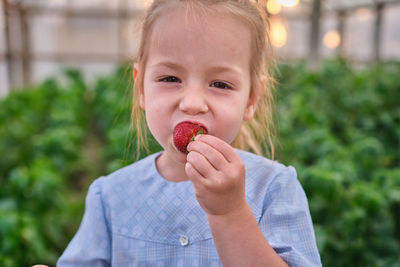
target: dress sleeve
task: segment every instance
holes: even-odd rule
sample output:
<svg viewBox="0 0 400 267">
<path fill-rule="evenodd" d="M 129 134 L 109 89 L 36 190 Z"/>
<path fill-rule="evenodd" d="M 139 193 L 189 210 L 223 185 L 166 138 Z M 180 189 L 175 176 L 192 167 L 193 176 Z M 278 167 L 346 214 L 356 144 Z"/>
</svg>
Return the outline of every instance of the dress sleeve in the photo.
<svg viewBox="0 0 400 267">
<path fill-rule="evenodd" d="M 107 224 L 106 216 L 102 200 L 101 181 L 105 178 L 101 178 L 93 182 L 89 188 L 86 198 L 85 211 L 80 227 L 70 243 L 58 261 L 57 266 L 64 267 L 75 266 L 73 267 L 86 266 L 110 266 L 111 250 L 111 240 L 109 228 Z"/>
<path fill-rule="evenodd" d="M 307 200 L 305 193 L 297 178 L 296 170 L 292 167 L 288 167 L 275 177 L 268 186 L 264 210 L 259 223 L 260 227 L 269 243 L 283 260 L 290 266 L 303 266 L 307 267 L 314 266 L 321 266 L 321 262 L 316 243 L 314 231 Z"/>
</svg>

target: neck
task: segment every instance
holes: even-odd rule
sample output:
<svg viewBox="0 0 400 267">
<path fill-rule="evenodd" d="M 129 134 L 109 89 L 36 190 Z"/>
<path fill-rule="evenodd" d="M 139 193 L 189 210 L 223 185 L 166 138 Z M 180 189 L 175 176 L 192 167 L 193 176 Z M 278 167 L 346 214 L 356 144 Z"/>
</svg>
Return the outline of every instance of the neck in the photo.
<svg viewBox="0 0 400 267">
<path fill-rule="evenodd" d="M 175 160 L 168 156 L 168 154 L 164 151 L 161 156 L 156 159 L 156 167 L 161 176 L 168 181 L 173 182 L 179 182 L 186 181 L 190 180 L 187 177 L 185 170 L 185 164 L 180 162 L 175 161 Z"/>
</svg>

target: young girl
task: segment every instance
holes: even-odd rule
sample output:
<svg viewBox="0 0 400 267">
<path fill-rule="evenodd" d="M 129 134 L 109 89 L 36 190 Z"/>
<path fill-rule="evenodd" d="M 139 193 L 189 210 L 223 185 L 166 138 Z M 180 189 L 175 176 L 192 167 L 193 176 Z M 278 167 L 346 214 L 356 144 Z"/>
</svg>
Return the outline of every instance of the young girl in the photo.
<svg viewBox="0 0 400 267">
<path fill-rule="evenodd" d="M 306 197 L 293 167 L 287 167 L 265 158 L 239 149 L 245 149 L 259 152 L 265 139 L 271 144 L 272 83 L 267 25 L 262 10 L 249 0 L 155 0 L 149 9 L 143 24 L 142 37 L 133 75 L 135 79 L 133 116 L 140 146 L 145 143 L 143 124 L 144 119 L 151 133 L 164 150 L 95 181 L 90 187 L 86 201 L 86 208 L 80 228 L 58 262 L 58 266 L 286 266 L 321 266 Z"/>
</svg>

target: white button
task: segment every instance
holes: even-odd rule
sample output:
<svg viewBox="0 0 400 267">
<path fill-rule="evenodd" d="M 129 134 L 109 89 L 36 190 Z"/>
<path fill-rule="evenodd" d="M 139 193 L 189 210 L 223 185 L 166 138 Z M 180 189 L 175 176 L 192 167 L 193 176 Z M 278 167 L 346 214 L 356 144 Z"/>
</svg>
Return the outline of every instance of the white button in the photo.
<svg viewBox="0 0 400 267">
<path fill-rule="evenodd" d="M 183 246 L 187 246 L 189 243 L 189 238 L 187 236 L 183 235 L 179 238 L 180 245 L 181 244 Z"/>
</svg>

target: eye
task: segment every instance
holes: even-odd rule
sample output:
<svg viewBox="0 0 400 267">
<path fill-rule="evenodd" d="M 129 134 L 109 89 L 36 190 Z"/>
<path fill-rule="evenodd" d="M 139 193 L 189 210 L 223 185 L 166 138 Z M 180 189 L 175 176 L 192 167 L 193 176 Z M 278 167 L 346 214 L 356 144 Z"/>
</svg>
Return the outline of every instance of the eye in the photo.
<svg viewBox="0 0 400 267">
<path fill-rule="evenodd" d="M 215 82 L 214 82 L 209 86 L 214 87 L 222 89 L 232 89 L 232 86 L 231 86 L 227 83 L 219 81 Z"/>
<path fill-rule="evenodd" d="M 181 81 L 176 77 L 172 76 L 168 76 L 163 78 L 162 78 L 158 81 L 162 82 L 173 83 L 178 83 Z"/>
</svg>

